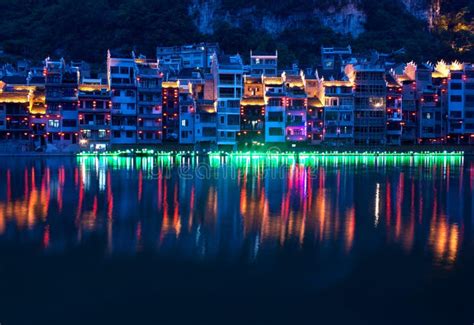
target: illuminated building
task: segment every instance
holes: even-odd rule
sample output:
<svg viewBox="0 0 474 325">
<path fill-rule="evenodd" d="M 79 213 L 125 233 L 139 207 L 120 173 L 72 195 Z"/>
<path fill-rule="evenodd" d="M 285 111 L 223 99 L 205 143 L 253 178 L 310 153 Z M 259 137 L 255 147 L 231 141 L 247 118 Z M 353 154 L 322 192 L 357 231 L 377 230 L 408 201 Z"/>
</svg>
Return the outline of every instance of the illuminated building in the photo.
<svg viewBox="0 0 474 325">
<path fill-rule="evenodd" d="M 111 135 L 111 92 L 107 84 L 103 84 L 101 79 L 83 79 L 79 86 L 78 101 L 78 108 L 79 140 L 80 147 L 86 150 L 106 150 L 109 146 Z"/>
<path fill-rule="evenodd" d="M 168 81 L 162 83 L 162 107 L 163 123 L 162 121 L 163 129 L 163 142 L 179 142 L 179 99 L 180 86 L 179 81 Z"/>
<path fill-rule="evenodd" d="M 20 150 L 32 149 L 28 147 L 31 143 L 30 139 L 32 134 L 29 122 L 29 90 L 6 85 L 6 84 L 0 81 L 0 139 L 9 141 L 18 145 Z"/>
<path fill-rule="evenodd" d="M 217 43 L 200 43 L 196 44 L 168 47 L 157 47 L 157 57 L 161 65 L 170 66 L 178 71 L 184 68 L 198 68 L 205 69 L 210 68 L 212 60 L 212 55 L 219 52 L 219 47 Z"/>
<path fill-rule="evenodd" d="M 354 100 L 353 87 L 350 81 L 330 81 L 323 81 L 324 87 L 324 142 L 336 144 L 341 143 L 346 143 L 350 144 L 354 142 Z"/>
<path fill-rule="evenodd" d="M 80 77 L 80 72 L 78 68 L 67 65 L 63 59 L 57 61 L 53 61 L 48 58 L 45 61 L 44 71 L 46 92 L 45 94 L 47 123 L 46 128 L 48 137 L 47 138 L 48 143 L 55 145 L 57 149 L 66 150 L 69 145 L 78 145 L 78 112 L 77 108 L 78 98 L 78 88 Z M 72 148 L 70 150 L 77 150 Z"/>
<path fill-rule="evenodd" d="M 217 144 L 223 146 L 234 147 L 237 142 L 237 133 L 240 132 L 240 102 L 242 95 L 242 86 L 243 64 L 240 55 L 220 55 L 214 54 L 212 62 L 212 72 L 215 82 L 214 84 L 217 102 Z"/>
<path fill-rule="evenodd" d="M 386 108 L 386 143 L 390 145 L 400 145 L 401 143 L 403 125 L 402 116 L 403 116 L 402 109 L 402 87 L 394 75 L 387 73 L 386 75 L 387 85 Z"/>
<path fill-rule="evenodd" d="M 278 57 L 278 53 L 276 50 L 275 54 L 256 54 L 250 51 L 250 75 L 258 77 L 263 75 L 271 77 L 277 76 Z"/>
<path fill-rule="evenodd" d="M 244 93 L 241 101 L 240 114 L 240 132 L 238 138 L 240 142 L 248 145 L 254 144 L 258 145 L 265 142 L 265 110 L 264 87 L 261 76 L 259 77 L 244 76 Z"/>
<path fill-rule="evenodd" d="M 324 125 L 324 106 L 321 100 L 323 100 L 324 96 L 324 87 L 321 80 L 315 79 L 309 79 L 305 78 L 305 89 L 307 96 L 307 138 L 309 143 L 314 144 L 319 144 L 323 141 Z"/>
<path fill-rule="evenodd" d="M 112 133 L 111 144 L 135 144 L 137 140 L 137 114 L 136 105 L 137 101 L 136 86 L 136 71 L 135 60 L 133 57 L 129 58 L 113 58 L 109 50 L 107 57 L 107 73 L 108 85 L 112 92 L 112 106 L 111 115 L 112 119 L 111 132 Z"/>
<path fill-rule="evenodd" d="M 321 47 L 321 61 L 322 67 L 321 72 L 321 76 L 329 80 L 331 77 L 335 78 L 339 78 L 343 68 L 346 64 L 348 59 L 352 56 L 352 50 L 350 46 L 346 47 Z"/>
<path fill-rule="evenodd" d="M 356 144 L 385 144 L 386 117 L 386 92 L 387 94 L 385 75 L 385 70 L 383 66 L 374 64 L 360 64 L 355 67 L 355 98 L 354 105 L 355 119 L 354 138 Z"/>
<path fill-rule="evenodd" d="M 286 110 L 284 97 L 285 95 L 283 81 L 283 77 L 270 77 L 264 76 L 263 79 L 265 99 L 266 104 L 265 111 L 265 143 L 282 143 L 286 141 Z"/>
<path fill-rule="evenodd" d="M 162 140 L 162 74 L 156 61 L 152 60 L 148 60 L 144 57 L 135 58 L 137 94 L 137 144 L 160 144 Z"/>
<path fill-rule="evenodd" d="M 179 113 L 179 144 L 195 144 L 195 129 L 194 124 L 195 118 L 196 106 L 195 101 L 193 97 L 193 87 L 191 83 L 183 84 L 180 83 L 179 92 L 179 107 L 180 105 Z"/>
<path fill-rule="evenodd" d="M 196 102 L 195 127 L 194 131 L 196 147 L 197 149 L 203 148 L 210 149 L 215 147 L 217 143 L 217 114 L 215 96 L 214 77 L 210 74 L 206 74 L 204 78 L 204 84 L 199 88 L 199 92 L 195 94 Z M 193 90 L 194 92 L 198 90 Z"/>
<path fill-rule="evenodd" d="M 448 80 L 448 134 L 451 140 L 450 142 L 459 143 L 474 143 L 474 65 L 462 64 L 455 62 L 451 64 Z"/>
<path fill-rule="evenodd" d="M 304 86 L 304 76 L 302 72 L 300 75 L 288 75 L 283 72 L 283 76 L 286 94 L 284 98 L 283 98 L 286 109 L 286 140 L 290 142 L 301 142 L 306 141 L 307 135 L 307 105 L 308 107 L 307 97 Z"/>
</svg>

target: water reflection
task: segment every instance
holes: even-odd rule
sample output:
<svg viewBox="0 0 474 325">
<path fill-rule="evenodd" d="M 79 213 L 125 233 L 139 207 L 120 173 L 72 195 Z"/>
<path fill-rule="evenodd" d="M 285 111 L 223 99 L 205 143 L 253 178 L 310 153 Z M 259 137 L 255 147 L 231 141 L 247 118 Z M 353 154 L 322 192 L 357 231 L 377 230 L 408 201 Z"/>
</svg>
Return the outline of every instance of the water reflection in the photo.
<svg viewBox="0 0 474 325">
<path fill-rule="evenodd" d="M 95 236 L 103 238 L 109 253 L 132 253 L 144 250 L 152 250 L 160 254 L 171 254 L 178 258 L 221 258 L 232 259 L 244 257 L 249 260 L 273 258 L 284 250 L 297 251 L 305 250 L 316 256 L 346 260 L 350 257 L 391 247 L 432 258 L 434 266 L 450 267 L 456 262 L 462 246 L 472 229 L 474 168 L 473 162 L 462 158 L 396 157 L 370 157 L 308 158 L 300 161 L 239 158 L 213 161 L 163 158 L 91 158 L 74 159 L 23 159 L 0 162 L 0 240 L 40 245 L 45 251 L 64 251 Z"/>
</svg>

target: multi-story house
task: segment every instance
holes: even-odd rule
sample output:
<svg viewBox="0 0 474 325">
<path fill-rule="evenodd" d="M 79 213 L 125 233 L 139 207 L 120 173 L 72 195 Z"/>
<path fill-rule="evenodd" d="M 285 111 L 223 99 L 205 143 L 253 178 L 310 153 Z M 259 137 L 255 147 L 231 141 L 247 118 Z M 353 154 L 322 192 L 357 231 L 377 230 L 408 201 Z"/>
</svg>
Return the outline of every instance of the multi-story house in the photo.
<svg viewBox="0 0 474 325">
<path fill-rule="evenodd" d="M 180 116 L 179 118 L 180 104 L 179 102 L 180 98 L 180 86 L 179 81 L 167 81 L 162 83 L 162 114 L 163 142 L 179 142 L 179 128 Z"/>
<path fill-rule="evenodd" d="M 256 54 L 250 51 L 250 74 L 254 76 L 260 76 L 264 75 L 270 77 L 277 76 L 278 60 L 278 53 L 276 50 L 275 54 Z"/>
<path fill-rule="evenodd" d="M 63 59 L 57 61 L 53 61 L 48 58 L 45 61 L 44 73 L 45 75 L 45 84 L 46 90 L 45 95 L 47 124 L 46 128 L 48 137 L 48 143 L 55 145 L 59 150 L 64 150 L 70 145 L 78 143 L 78 112 L 77 108 L 78 96 L 78 88 L 80 77 L 80 72 L 78 68 L 67 65 Z"/>
<path fill-rule="evenodd" d="M 113 58 L 109 50 L 107 58 L 107 73 L 108 85 L 112 93 L 112 108 L 111 115 L 112 119 L 111 130 L 112 135 L 111 140 L 111 144 L 135 144 L 137 141 L 137 113 L 136 104 L 137 100 L 136 79 L 136 71 L 135 60 L 133 57 L 129 58 Z"/>
<path fill-rule="evenodd" d="M 195 144 L 195 121 L 196 105 L 195 101 L 193 97 L 193 85 L 189 82 L 186 84 L 182 84 L 180 81 L 179 106 L 180 104 L 179 115 L 179 144 Z"/>
<path fill-rule="evenodd" d="M 399 81 L 402 83 L 402 129 L 401 144 L 416 144 L 418 140 L 418 127 L 419 123 L 418 104 L 418 97 L 416 85 L 416 80 L 411 80 L 407 78 Z"/>
<path fill-rule="evenodd" d="M 452 64 L 451 63 L 448 81 L 448 134 L 450 138 L 450 142 L 461 143 L 470 143 L 474 142 L 471 136 L 474 132 L 474 65 L 460 64 L 456 62 Z"/>
<path fill-rule="evenodd" d="M 240 55 L 219 55 L 214 54 L 212 62 L 212 72 L 215 82 L 214 81 L 217 104 L 217 143 L 221 146 L 228 146 L 232 147 L 236 146 L 237 135 L 240 131 L 240 102 L 242 95 L 242 87 L 243 65 Z"/>
<path fill-rule="evenodd" d="M 386 143 L 390 145 L 401 145 L 403 124 L 402 117 L 402 85 L 398 81 L 395 75 L 391 73 L 386 74 L 387 85 L 386 108 Z"/>
<path fill-rule="evenodd" d="M 323 141 L 324 127 L 324 106 L 322 100 L 324 100 L 324 88 L 322 80 L 318 79 L 309 79 L 305 78 L 305 89 L 307 97 L 307 136 L 309 144 L 319 144 Z"/>
<path fill-rule="evenodd" d="M 214 83 L 215 81 L 211 74 L 206 74 L 204 78 L 204 84 L 197 90 L 193 90 L 197 99 L 196 100 L 196 109 L 194 129 L 196 148 L 201 149 L 213 149 L 217 144 L 217 121 L 216 98 Z"/>
<path fill-rule="evenodd" d="M 262 79 L 262 76 L 258 77 L 244 76 L 244 93 L 241 101 L 240 122 L 239 142 L 244 143 L 247 145 L 265 143 L 265 109 L 264 86 Z"/>
<path fill-rule="evenodd" d="M 270 77 L 264 76 L 263 78 L 265 102 L 266 102 L 265 113 L 265 143 L 283 143 L 286 139 L 286 124 L 285 89 L 283 79 L 283 77 Z"/>
<path fill-rule="evenodd" d="M 21 150 L 31 149 L 32 128 L 30 128 L 29 115 L 29 111 L 30 103 L 29 99 L 30 91 L 21 87 L 10 86 L 0 81 L 0 140 L 6 140 L 5 145 L 13 144 L 14 143 L 21 146 Z"/>
<path fill-rule="evenodd" d="M 332 144 L 350 144 L 354 142 L 354 102 L 353 85 L 351 81 L 345 80 L 329 80 L 327 81 L 323 81 L 324 87 L 324 142 Z"/>
<path fill-rule="evenodd" d="M 286 139 L 290 142 L 302 142 L 307 140 L 307 108 L 308 106 L 307 95 L 305 91 L 304 78 L 303 72 L 299 75 L 287 75 L 284 71 L 283 76 L 286 94 L 284 98 L 284 102 L 286 109 Z"/>
<path fill-rule="evenodd" d="M 158 144 L 162 142 L 162 74 L 156 61 L 148 60 L 144 57 L 135 58 L 136 68 L 137 100 L 137 143 L 146 145 L 153 144 Z"/>
<path fill-rule="evenodd" d="M 112 94 L 107 84 L 103 83 L 101 79 L 88 79 L 84 78 L 79 86 L 78 101 L 79 144 L 83 150 L 105 150 L 109 148 L 111 137 L 111 122 Z"/>
<path fill-rule="evenodd" d="M 331 77 L 335 79 L 339 79 L 343 74 L 343 69 L 349 59 L 352 55 L 352 50 L 350 46 L 346 47 L 321 47 L 321 63 L 322 67 L 321 72 L 321 76 L 329 80 Z"/>
<path fill-rule="evenodd" d="M 354 130 L 354 139 L 356 144 L 385 144 L 386 116 L 386 94 L 387 90 L 385 76 L 385 70 L 383 66 L 375 64 L 360 64 L 355 67 L 355 89 L 354 93 L 355 97 L 354 106 L 355 117 Z"/>
<path fill-rule="evenodd" d="M 207 69 L 211 67 L 212 55 L 219 52 L 218 44 L 214 43 L 201 43 L 197 44 L 169 47 L 157 47 L 157 57 L 161 65 L 171 65 L 178 70 L 185 68 L 196 68 Z"/>
</svg>

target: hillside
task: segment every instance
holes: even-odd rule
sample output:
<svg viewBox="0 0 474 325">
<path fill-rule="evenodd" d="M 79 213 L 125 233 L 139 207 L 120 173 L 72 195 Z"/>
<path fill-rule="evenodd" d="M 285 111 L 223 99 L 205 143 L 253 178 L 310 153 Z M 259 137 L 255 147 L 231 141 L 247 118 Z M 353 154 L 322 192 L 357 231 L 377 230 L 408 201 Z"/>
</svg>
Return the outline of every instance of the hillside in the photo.
<svg viewBox="0 0 474 325">
<path fill-rule="evenodd" d="M 290 0 L 255 0 L 250 3 L 244 0 L 189 0 L 179 1 L 157 0 L 34 0 L 0 0 L 0 9 L 2 16 L 0 23 L 0 47 L 10 56 L 23 56 L 38 60 L 48 56 L 63 56 L 70 59 L 82 59 L 94 62 L 104 62 L 107 48 L 126 54 L 133 50 L 153 56 L 156 45 L 174 45 L 202 41 L 217 41 L 225 51 L 246 53 L 250 49 L 268 51 L 278 48 L 283 65 L 297 61 L 303 65 L 313 65 L 321 45 L 352 45 L 355 50 L 362 51 L 373 49 L 389 52 L 405 48 L 405 52 L 399 59 L 432 60 L 439 58 L 472 60 L 473 55 L 474 29 L 473 17 L 474 9 L 473 1 L 465 0 L 377 0 L 310 0 L 306 1 Z M 12 57 L 3 57 L 4 62 Z"/>
</svg>

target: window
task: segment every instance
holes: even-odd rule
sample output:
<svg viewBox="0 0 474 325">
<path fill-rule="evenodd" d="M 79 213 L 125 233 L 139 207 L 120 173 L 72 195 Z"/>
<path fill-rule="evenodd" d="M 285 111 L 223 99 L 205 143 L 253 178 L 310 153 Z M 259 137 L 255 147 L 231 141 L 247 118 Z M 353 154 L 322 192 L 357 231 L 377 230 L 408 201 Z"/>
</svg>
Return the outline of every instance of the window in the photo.
<svg viewBox="0 0 474 325">
<path fill-rule="evenodd" d="M 281 99 L 277 98 L 273 98 L 269 99 L 268 107 L 269 106 L 282 106 L 281 103 Z"/>
<path fill-rule="evenodd" d="M 127 105 L 127 109 L 130 110 L 135 110 L 135 104 L 130 103 L 128 104 Z"/>
<path fill-rule="evenodd" d="M 283 130 L 282 128 L 278 128 L 272 127 L 273 128 L 269 128 L 269 135 L 272 136 L 282 136 L 283 134 Z"/>
<path fill-rule="evenodd" d="M 458 95 L 451 95 L 450 100 L 452 102 L 462 102 L 462 96 Z"/>
<path fill-rule="evenodd" d="M 462 73 L 460 72 L 452 72 L 451 75 L 451 79 L 456 80 L 461 80 L 462 78 Z"/>
<path fill-rule="evenodd" d="M 223 124 L 225 123 L 225 117 L 224 116 L 220 116 L 220 123 Z"/>
<path fill-rule="evenodd" d="M 48 124 L 50 125 L 48 126 L 55 128 L 59 128 L 59 120 L 49 120 Z"/>
<path fill-rule="evenodd" d="M 240 123 L 240 119 L 239 115 L 228 115 L 227 124 L 230 125 L 239 125 Z"/>
<path fill-rule="evenodd" d="M 183 127 L 187 127 L 188 125 L 188 121 L 185 119 L 184 118 L 181 122 L 181 124 Z"/>
<path fill-rule="evenodd" d="M 328 97 L 329 98 L 325 98 L 325 106 L 338 106 L 338 98 L 334 98 Z"/>
<path fill-rule="evenodd" d="M 121 136 L 121 132 L 119 131 L 114 131 L 113 133 L 113 137 L 116 138 L 120 138 Z"/>
<path fill-rule="evenodd" d="M 188 138 L 188 131 L 182 131 L 181 134 L 181 138 L 185 139 Z"/>
<path fill-rule="evenodd" d="M 126 134 L 127 139 L 128 138 L 132 138 L 133 136 L 133 132 L 131 131 L 127 131 Z"/>
<path fill-rule="evenodd" d="M 101 138 L 105 138 L 106 134 L 106 130 L 99 130 L 98 133 L 98 137 Z"/>
<path fill-rule="evenodd" d="M 77 121 L 72 119 L 64 119 L 63 122 L 63 127 L 76 127 L 77 125 Z"/>
<path fill-rule="evenodd" d="M 283 112 L 268 112 L 268 121 L 271 122 L 282 122 L 283 120 Z"/>
<path fill-rule="evenodd" d="M 466 83 L 465 85 L 465 89 L 470 90 L 474 90 L 474 83 L 470 82 L 472 83 Z M 0 109 L 1 111 L 1 107 Z"/>
<path fill-rule="evenodd" d="M 462 89 L 462 83 L 456 82 L 452 82 L 450 85 L 450 89 L 454 90 L 458 90 Z"/>
</svg>

